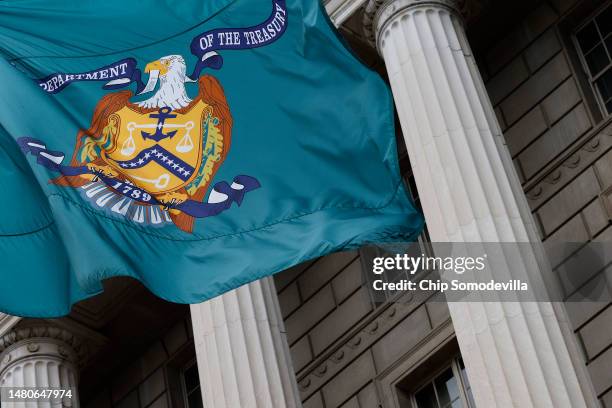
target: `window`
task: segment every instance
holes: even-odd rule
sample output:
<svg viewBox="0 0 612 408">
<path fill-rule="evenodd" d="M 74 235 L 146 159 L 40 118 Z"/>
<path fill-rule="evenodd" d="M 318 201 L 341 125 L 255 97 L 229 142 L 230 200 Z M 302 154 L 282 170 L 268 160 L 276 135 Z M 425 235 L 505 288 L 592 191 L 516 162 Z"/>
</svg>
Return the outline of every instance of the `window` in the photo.
<svg viewBox="0 0 612 408">
<path fill-rule="evenodd" d="M 195 360 L 193 360 L 182 369 L 182 381 L 184 396 L 185 408 L 203 408 L 199 375 L 197 365 Z"/>
<path fill-rule="evenodd" d="M 413 394 L 412 399 L 412 408 L 475 408 L 475 404 L 467 377 L 465 367 L 461 358 L 458 357 L 453 359 L 451 364 L 445 368 L 431 380 L 424 385 Z"/>
<path fill-rule="evenodd" d="M 601 9 L 577 30 L 574 36 L 574 41 L 579 55 L 585 71 L 596 95 L 596 97 L 604 112 L 608 115 L 612 114 L 612 2 L 608 2 L 605 7 Z"/>
<path fill-rule="evenodd" d="M 195 354 L 195 348 L 191 341 L 186 348 L 184 347 L 173 355 L 172 359 L 168 363 L 166 368 L 168 387 L 171 400 L 170 406 L 173 408 L 203 408 L 200 380 Z"/>
<path fill-rule="evenodd" d="M 434 332 L 419 345 L 419 350 L 405 355 L 387 372 L 378 377 L 379 386 L 383 393 L 388 393 L 396 398 L 390 398 L 390 407 L 397 408 L 477 408 L 472 396 L 471 388 L 452 326 L 443 326 L 439 332 Z"/>
</svg>

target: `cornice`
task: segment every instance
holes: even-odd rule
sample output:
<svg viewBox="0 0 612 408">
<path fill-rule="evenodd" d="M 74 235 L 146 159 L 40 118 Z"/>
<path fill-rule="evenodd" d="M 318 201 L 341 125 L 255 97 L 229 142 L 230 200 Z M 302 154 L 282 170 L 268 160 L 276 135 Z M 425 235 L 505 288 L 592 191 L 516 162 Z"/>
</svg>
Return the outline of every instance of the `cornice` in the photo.
<svg viewBox="0 0 612 408">
<path fill-rule="evenodd" d="M 0 313 L 0 336 L 2 336 L 11 330 L 22 318 L 20 317 L 10 315 L 2 313 Z"/>
<path fill-rule="evenodd" d="M 358 10 L 366 4 L 368 0 L 325 0 L 325 9 L 334 25 L 338 27 L 342 24 Z"/>
</svg>

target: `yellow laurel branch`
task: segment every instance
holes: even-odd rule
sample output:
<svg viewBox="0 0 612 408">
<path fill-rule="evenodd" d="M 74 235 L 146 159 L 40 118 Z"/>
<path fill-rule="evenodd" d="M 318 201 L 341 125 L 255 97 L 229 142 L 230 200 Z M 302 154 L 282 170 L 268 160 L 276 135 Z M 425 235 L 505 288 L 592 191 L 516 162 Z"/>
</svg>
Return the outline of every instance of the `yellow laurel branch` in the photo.
<svg viewBox="0 0 612 408">
<path fill-rule="evenodd" d="M 84 140 L 82 148 L 81 147 L 79 158 L 81 162 L 89 162 L 99 157 L 99 148 L 108 150 L 114 142 L 114 137 L 117 133 L 119 124 L 117 115 L 111 115 L 106 126 L 102 129 L 102 135 L 98 138 L 88 136 Z"/>
<path fill-rule="evenodd" d="M 208 121 L 208 137 L 204 146 L 203 147 L 203 152 L 212 152 L 203 157 L 203 162 L 199 169 L 197 177 L 194 180 L 187 188 L 188 193 L 192 195 L 202 186 L 207 184 L 210 180 L 213 170 L 214 165 L 220 160 L 224 146 L 224 137 L 217 124 L 215 126 L 212 121 Z"/>
</svg>

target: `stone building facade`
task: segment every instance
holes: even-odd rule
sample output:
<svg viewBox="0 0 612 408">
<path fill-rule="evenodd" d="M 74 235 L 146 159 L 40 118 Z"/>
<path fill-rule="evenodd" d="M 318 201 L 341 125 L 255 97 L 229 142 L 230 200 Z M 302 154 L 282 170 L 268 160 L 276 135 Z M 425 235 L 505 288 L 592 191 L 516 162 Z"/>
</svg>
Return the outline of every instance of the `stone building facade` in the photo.
<svg viewBox="0 0 612 408">
<path fill-rule="evenodd" d="M 187 306 L 164 303 L 133 281 L 118 279 L 106 282 L 106 293 L 77 305 L 69 317 L 53 320 L 0 318 L 0 380 L 3 386 L 72 386 L 80 393 L 71 403 L 93 408 L 235 407 L 376 408 L 442 407 L 612 407 L 612 301 L 609 268 L 580 270 L 575 276 L 556 275 L 569 301 L 584 287 L 601 287 L 596 301 L 518 305 L 450 303 L 431 293 L 409 294 L 383 302 L 374 301 L 361 281 L 366 251 L 336 253 L 313 260 L 200 305 Z M 612 2 L 605 0 L 331 0 L 325 4 L 331 19 L 362 61 L 388 79 L 395 98 L 398 121 L 398 144 L 407 182 L 426 216 L 427 232 L 422 241 L 542 241 L 554 264 L 565 261 L 551 250 L 554 242 L 574 242 L 577 251 L 589 242 L 612 242 Z M 539 274 L 536 249 L 522 260 L 531 277 Z M 54 368 L 41 375 L 41 364 Z M 572 290 L 562 284 L 571 278 Z"/>
</svg>

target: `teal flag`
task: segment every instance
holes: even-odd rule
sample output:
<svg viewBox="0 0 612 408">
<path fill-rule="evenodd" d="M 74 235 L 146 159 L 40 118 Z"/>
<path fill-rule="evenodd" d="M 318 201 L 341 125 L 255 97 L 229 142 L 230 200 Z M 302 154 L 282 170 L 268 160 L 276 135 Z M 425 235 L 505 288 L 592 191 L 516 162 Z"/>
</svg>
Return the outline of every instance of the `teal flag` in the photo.
<svg viewBox="0 0 612 408">
<path fill-rule="evenodd" d="M 392 98 L 382 79 L 360 63 L 343 44 L 316 0 L 139 0 L 78 1 L 6 0 L 0 3 L 0 300 L 0 310 L 14 315 L 50 317 L 67 314 L 72 304 L 102 291 L 101 280 L 115 276 L 135 277 L 161 298 L 180 303 L 197 303 L 309 259 L 367 243 L 413 240 L 423 227 L 422 217 L 413 207 L 400 177 L 394 134 Z"/>
</svg>

